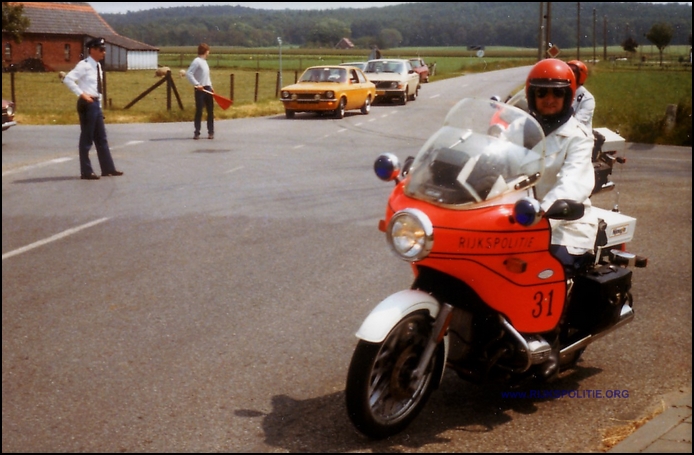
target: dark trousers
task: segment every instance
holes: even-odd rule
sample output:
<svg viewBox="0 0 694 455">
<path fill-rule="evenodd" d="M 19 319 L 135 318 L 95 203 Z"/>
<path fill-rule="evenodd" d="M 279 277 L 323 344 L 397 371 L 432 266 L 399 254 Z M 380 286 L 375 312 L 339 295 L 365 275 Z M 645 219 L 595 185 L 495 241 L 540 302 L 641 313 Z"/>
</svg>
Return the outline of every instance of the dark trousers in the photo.
<svg viewBox="0 0 694 455">
<path fill-rule="evenodd" d="M 80 169 L 82 176 L 90 175 L 93 171 L 89 157 L 89 152 L 93 143 L 95 145 L 102 174 L 115 172 L 116 168 L 112 159 L 107 139 L 103 115 L 99 101 L 94 100 L 91 104 L 80 97 L 77 103 L 77 110 L 79 115 L 81 130 L 79 141 L 79 147 Z"/>
<path fill-rule="evenodd" d="M 570 254 L 566 246 L 558 245 L 550 245 L 550 253 L 561 262 L 565 270 L 566 278 L 572 278 L 591 258 L 590 254 L 576 255 Z"/>
<path fill-rule="evenodd" d="M 214 104 L 213 100 L 213 96 L 200 90 L 195 90 L 195 102 L 196 110 L 194 120 L 194 126 L 195 130 L 194 133 L 196 136 L 200 134 L 203 108 L 206 110 L 207 116 L 207 126 L 208 134 L 214 134 L 214 119 L 213 108 Z M 204 89 L 208 91 L 212 91 L 211 86 L 204 86 Z"/>
</svg>

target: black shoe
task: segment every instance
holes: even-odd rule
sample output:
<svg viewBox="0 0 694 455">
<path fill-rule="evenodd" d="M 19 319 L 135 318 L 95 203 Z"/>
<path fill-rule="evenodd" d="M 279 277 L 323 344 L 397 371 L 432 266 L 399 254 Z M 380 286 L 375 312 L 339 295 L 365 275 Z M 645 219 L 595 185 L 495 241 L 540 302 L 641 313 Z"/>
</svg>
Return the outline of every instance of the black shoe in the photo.
<svg viewBox="0 0 694 455">
<path fill-rule="evenodd" d="M 215 134 L 211 133 L 208 135 L 208 139 L 214 139 L 214 135 Z"/>
<path fill-rule="evenodd" d="M 200 135 L 199 134 L 195 134 L 193 139 L 195 140 L 199 140 L 200 139 Z"/>
<path fill-rule="evenodd" d="M 81 175 L 81 179 L 90 180 L 97 180 L 101 178 L 93 172 L 91 174 L 85 175 Z"/>
<path fill-rule="evenodd" d="M 122 171 L 118 171 L 116 170 L 109 173 L 102 173 L 102 177 L 111 176 L 120 176 L 124 174 Z"/>
</svg>

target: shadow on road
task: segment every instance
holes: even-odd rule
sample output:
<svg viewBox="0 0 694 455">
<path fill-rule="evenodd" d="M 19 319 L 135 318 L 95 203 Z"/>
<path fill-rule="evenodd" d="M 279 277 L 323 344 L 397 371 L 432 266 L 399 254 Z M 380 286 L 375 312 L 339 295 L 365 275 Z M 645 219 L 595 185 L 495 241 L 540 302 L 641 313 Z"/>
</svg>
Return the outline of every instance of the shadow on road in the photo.
<svg viewBox="0 0 694 455">
<path fill-rule="evenodd" d="M 381 441 L 371 440 L 358 433 L 348 418 L 343 391 L 307 400 L 297 400 L 283 394 L 272 397 L 272 412 L 266 414 L 259 411 L 244 409 L 235 411 L 235 416 L 247 418 L 262 417 L 262 427 L 267 445 L 291 452 L 345 452 L 367 450 L 384 453 L 401 452 L 401 448 L 419 449 L 431 444 L 446 443 L 452 441 L 440 435 L 450 430 L 473 433 L 486 433 L 513 420 L 512 413 L 528 415 L 538 411 L 537 403 L 558 399 L 555 393 L 545 398 L 522 398 L 518 395 L 510 396 L 508 387 L 497 385 L 478 386 L 462 380 L 449 371 L 440 387 L 433 395 L 421 414 L 408 429 L 400 434 Z M 514 393 L 540 389 L 553 390 L 579 390 L 581 381 L 602 371 L 596 368 L 583 368 L 579 367 L 562 374 L 561 378 L 550 384 L 536 383 L 525 388 L 512 389 Z"/>
</svg>

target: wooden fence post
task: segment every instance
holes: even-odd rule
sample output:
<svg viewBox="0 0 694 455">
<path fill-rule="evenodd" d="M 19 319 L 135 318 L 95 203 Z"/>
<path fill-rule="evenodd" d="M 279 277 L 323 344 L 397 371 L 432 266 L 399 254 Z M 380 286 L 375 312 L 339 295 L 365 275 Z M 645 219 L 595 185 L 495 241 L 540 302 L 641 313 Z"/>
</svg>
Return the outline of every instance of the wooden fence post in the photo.
<svg viewBox="0 0 694 455">
<path fill-rule="evenodd" d="M 230 99 L 234 99 L 234 73 L 230 74 Z"/>
<path fill-rule="evenodd" d="M 11 83 L 11 97 L 12 101 L 15 105 L 16 106 L 17 104 L 15 92 L 15 70 L 13 67 L 10 74 L 11 78 L 10 77 Z"/>
<path fill-rule="evenodd" d="M 254 102 L 257 102 L 258 98 L 259 86 L 259 72 L 256 72 L 255 83 L 255 89 L 254 98 Z"/>
</svg>

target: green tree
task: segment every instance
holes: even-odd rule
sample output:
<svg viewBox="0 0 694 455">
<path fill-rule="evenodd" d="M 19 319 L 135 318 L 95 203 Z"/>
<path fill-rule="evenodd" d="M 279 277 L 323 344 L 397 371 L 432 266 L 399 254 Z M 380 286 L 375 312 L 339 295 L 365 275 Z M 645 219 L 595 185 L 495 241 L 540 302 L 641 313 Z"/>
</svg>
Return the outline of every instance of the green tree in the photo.
<svg viewBox="0 0 694 455">
<path fill-rule="evenodd" d="M 320 46 L 325 46 L 334 47 L 342 38 L 351 36 L 351 31 L 348 25 L 345 23 L 336 19 L 329 18 L 317 22 L 308 34 L 307 41 Z"/>
<path fill-rule="evenodd" d="M 654 24 L 646 35 L 647 39 L 658 48 L 660 57 L 660 64 L 662 67 L 663 51 L 671 42 L 673 35 L 673 28 L 667 23 L 660 22 L 655 24 Z"/>
<path fill-rule="evenodd" d="M 2 32 L 10 34 L 16 43 L 21 43 L 23 34 L 30 24 L 29 18 L 25 17 L 23 13 L 23 5 L 19 4 L 11 4 L 6 2 L 2 2 Z"/>
<path fill-rule="evenodd" d="M 401 33 L 396 29 L 386 28 L 380 31 L 379 38 L 382 48 L 392 48 L 397 47 L 402 42 L 403 38 Z"/>
<path fill-rule="evenodd" d="M 635 39 L 630 36 L 621 44 L 622 48 L 627 52 L 631 54 L 635 53 L 636 52 L 639 45 L 636 41 Z"/>
</svg>

